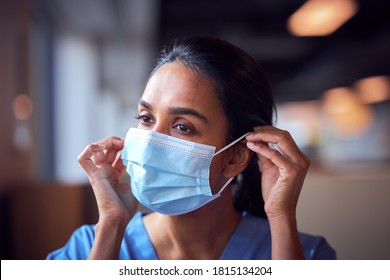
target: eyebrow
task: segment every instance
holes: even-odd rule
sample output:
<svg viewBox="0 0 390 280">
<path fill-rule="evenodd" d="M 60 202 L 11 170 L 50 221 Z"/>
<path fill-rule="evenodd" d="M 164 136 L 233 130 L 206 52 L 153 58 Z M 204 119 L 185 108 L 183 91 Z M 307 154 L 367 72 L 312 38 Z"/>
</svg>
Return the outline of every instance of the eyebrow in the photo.
<svg viewBox="0 0 390 280">
<path fill-rule="evenodd" d="M 142 99 L 141 98 L 138 102 L 138 105 L 142 106 L 147 109 L 150 110 L 152 110 L 152 108 L 151 104 Z"/>
<path fill-rule="evenodd" d="M 195 117 L 207 123 L 208 121 L 208 119 L 203 115 L 197 111 L 193 109 L 181 107 L 174 107 L 169 109 L 170 113 L 176 115 L 190 115 Z"/>
<path fill-rule="evenodd" d="M 188 115 L 196 117 L 198 119 L 202 120 L 202 121 L 207 123 L 208 121 L 208 119 L 202 114 L 195 110 L 190 108 L 180 107 L 171 107 L 173 108 L 169 108 L 169 113 L 175 115 Z M 138 105 L 142 106 L 147 109 L 152 111 L 152 105 L 144 100 L 142 99 L 141 98 L 138 102 Z"/>
</svg>

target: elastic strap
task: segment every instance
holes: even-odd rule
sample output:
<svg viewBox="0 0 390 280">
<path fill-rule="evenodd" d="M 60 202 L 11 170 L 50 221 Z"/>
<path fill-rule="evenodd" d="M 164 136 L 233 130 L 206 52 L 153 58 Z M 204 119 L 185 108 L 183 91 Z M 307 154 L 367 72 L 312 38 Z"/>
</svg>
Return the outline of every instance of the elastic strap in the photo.
<svg viewBox="0 0 390 280">
<path fill-rule="evenodd" d="M 240 141 L 247 136 L 253 132 L 248 132 L 229 144 L 215 153 L 214 156 L 215 156 L 220 153 L 226 150 L 237 143 L 238 142 Z"/>
<path fill-rule="evenodd" d="M 237 143 L 250 134 L 252 133 L 250 132 L 248 132 L 237 139 L 223 148 L 219 150 L 219 151 L 214 154 L 214 156 L 220 153 L 221 153 Z M 234 178 L 234 176 L 227 181 L 217 194 L 220 195 L 225 188 L 229 185 Z"/>
<path fill-rule="evenodd" d="M 225 188 L 229 185 L 234 178 L 235 177 L 233 177 L 229 179 L 217 194 L 220 195 Z"/>
</svg>

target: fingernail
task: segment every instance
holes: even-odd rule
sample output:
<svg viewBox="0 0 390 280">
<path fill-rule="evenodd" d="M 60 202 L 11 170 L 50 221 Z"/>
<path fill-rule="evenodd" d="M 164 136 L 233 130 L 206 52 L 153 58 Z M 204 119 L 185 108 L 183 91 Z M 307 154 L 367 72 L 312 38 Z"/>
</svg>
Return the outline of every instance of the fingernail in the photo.
<svg viewBox="0 0 390 280">
<path fill-rule="evenodd" d="M 122 139 L 116 138 L 114 138 L 113 141 L 114 144 L 117 145 L 121 145 L 123 143 Z"/>
<path fill-rule="evenodd" d="M 251 142 L 247 142 L 246 145 L 247 143 L 247 147 L 254 147 L 255 145 L 255 143 Z"/>
</svg>

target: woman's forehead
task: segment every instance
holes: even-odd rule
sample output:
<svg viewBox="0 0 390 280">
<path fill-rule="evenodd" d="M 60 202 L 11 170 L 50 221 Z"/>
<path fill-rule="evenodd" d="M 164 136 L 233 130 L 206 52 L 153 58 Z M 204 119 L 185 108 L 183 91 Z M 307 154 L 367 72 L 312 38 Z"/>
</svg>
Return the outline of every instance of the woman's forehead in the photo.
<svg viewBox="0 0 390 280">
<path fill-rule="evenodd" d="M 202 106 L 211 107 L 217 109 L 214 107 L 220 107 L 219 100 L 217 96 L 212 82 L 203 76 L 195 73 L 187 67 L 180 63 L 169 63 L 162 66 L 153 74 L 146 86 L 142 99 L 150 103 L 170 103 L 171 105 Z"/>
</svg>

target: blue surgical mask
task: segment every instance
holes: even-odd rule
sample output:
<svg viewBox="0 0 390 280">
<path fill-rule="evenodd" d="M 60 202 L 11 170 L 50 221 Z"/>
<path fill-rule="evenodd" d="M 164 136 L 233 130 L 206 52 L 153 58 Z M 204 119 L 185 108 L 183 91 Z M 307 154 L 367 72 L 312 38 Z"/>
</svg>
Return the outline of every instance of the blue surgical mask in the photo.
<svg viewBox="0 0 390 280">
<path fill-rule="evenodd" d="M 229 184 L 233 178 L 230 178 L 217 194 L 212 194 L 209 182 L 210 165 L 213 157 L 235 144 L 247 135 L 246 134 L 222 149 L 215 153 L 216 147 L 189 141 L 152 131 L 134 128 L 130 128 L 126 136 L 122 157 L 123 162 L 130 177 L 132 191 L 137 200 L 143 205 L 153 211 L 168 215 L 178 215 L 187 213 L 197 209 L 219 197 L 221 193 Z"/>
</svg>

